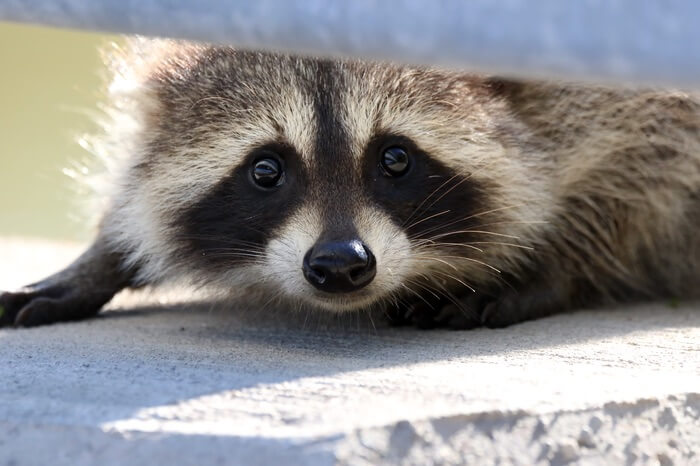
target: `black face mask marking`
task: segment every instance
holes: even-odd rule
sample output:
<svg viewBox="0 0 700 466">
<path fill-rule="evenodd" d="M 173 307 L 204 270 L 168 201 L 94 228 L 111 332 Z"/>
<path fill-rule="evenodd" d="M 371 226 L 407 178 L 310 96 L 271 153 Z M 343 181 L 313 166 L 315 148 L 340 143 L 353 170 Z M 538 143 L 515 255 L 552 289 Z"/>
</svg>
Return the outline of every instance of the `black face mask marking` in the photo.
<svg viewBox="0 0 700 466">
<path fill-rule="evenodd" d="M 410 239 L 417 240 L 429 240 L 438 243 L 464 243 L 474 240 L 474 235 L 467 232 L 484 220 L 482 218 L 469 216 L 488 210 L 486 196 L 482 187 L 469 177 L 458 175 L 451 169 L 424 152 L 406 137 L 391 135 L 378 135 L 368 144 L 364 157 L 363 168 L 366 191 L 382 210 L 393 219 L 395 223 L 403 228 Z M 398 177 L 385 176 L 382 158 L 386 147 L 399 147 L 406 151 L 410 160 L 410 169 Z M 457 246 L 444 244 L 440 249 L 449 250 L 464 254 L 464 249 Z"/>
<path fill-rule="evenodd" d="M 308 183 L 307 177 L 300 162 L 299 156 L 289 145 L 271 144 L 254 151 L 228 176 L 222 180 L 204 197 L 177 219 L 178 230 L 182 232 L 176 239 L 182 245 L 179 249 L 185 263 L 194 256 L 205 268 L 219 267 L 225 271 L 233 265 L 240 265 L 253 262 L 262 257 L 263 248 L 272 236 L 301 203 Z M 255 163 L 271 153 L 277 154 L 283 161 L 285 169 L 285 182 L 273 188 L 261 188 L 252 183 L 251 170 Z"/>
</svg>

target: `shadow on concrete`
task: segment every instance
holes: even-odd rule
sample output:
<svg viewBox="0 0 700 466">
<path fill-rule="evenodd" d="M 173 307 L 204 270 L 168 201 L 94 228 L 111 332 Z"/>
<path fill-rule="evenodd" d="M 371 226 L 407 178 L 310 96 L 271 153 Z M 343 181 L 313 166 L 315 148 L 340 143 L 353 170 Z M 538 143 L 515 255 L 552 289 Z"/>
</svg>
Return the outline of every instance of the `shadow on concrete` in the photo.
<svg viewBox="0 0 700 466">
<path fill-rule="evenodd" d="M 263 314 L 246 310 L 243 305 L 199 302 L 143 305 L 137 297 L 124 308 L 109 311 L 90 321 L 19 330 L 3 330 L 0 335 L 7 364 L 0 368 L 0 378 L 5 381 L 6 393 L 0 400 L 0 419 L 23 419 L 28 410 L 36 409 L 31 400 L 42 399 L 42 422 L 104 423 L 128 418 L 144 408 L 166 405 L 207 395 L 311 377 L 332 376 L 336 374 L 433 362 L 458 361 L 455 370 L 463 371 L 487 358 L 506 361 L 524 353 L 538 354 L 545 351 L 553 358 L 579 357 L 557 352 L 558 347 L 606 341 L 623 335 L 700 327 L 700 312 L 690 304 L 675 308 L 663 303 L 608 310 L 583 311 L 555 316 L 498 330 L 480 329 L 470 331 L 420 330 L 409 328 L 391 328 L 362 316 L 331 317 L 288 314 L 282 309 L 269 310 Z M 587 352 L 595 352 L 595 346 L 588 346 Z M 616 356 L 607 354 L 612 365 Z"/>
<path fill-rule="evenodd" d="M 174 305 L 134 307 L 103 313 L 100 320 L 127 319 L 139 316 L 178 322 L 184 316 L 202 326 L 195 332 L 201 338 L 226 342 L 248 342 L 290 351 L 299 350 L 329 357 L 390 360 L 398 364 L 436 361 L 445 359 L 478 357 L 486 355 L 504 355 L 516 351 L 526 351 L 605 340 L 626 334 L 693 327 L 700 327 L 700 303 L 689 302 L 682 305 L 662 302 L 592 310 L 581 310 L 522 323 L 503 329 L 479 329 L 460 331 L 440 329 L 422 330 L 410 327 L 391 327 L 381 316 L 362 314 L 339 315 L 290 313 L 284 308 L 268 309 L 264 314 L 246 310 L 243 304 L 216 302 L 185 302 Z M 176 329 L 183 332 L 188 328 L 181 326 Z"/>
</svg>

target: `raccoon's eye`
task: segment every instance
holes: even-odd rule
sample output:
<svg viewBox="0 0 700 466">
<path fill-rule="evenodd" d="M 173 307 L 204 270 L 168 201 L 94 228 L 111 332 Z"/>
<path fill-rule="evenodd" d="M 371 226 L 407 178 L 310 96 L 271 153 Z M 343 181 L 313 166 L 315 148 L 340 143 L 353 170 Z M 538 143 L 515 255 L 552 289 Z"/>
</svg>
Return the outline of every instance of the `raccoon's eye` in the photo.
<svg viewBox="0 0 700 466">
<path fill-rule="evenodd" d="M 396 177 L 404 175 L 408 171 L 409 165 L 409 157 L 407 151 L 400 146 L 392 146 L 385 149 L 382 154 L 380 162 L 381 167 L 386 175 L 392 177 Z"/>
<path fill-rule="evenodd" d="M 271 157 L 264 157 L 256 160 L 253 164 L 251 170 L 251 175 L 254 182 L 259 186 L 265 188 L 271 188 L 282 185 L 284 181 L 284 173 L 282 163 L 277 158 Z"/>
</svg>

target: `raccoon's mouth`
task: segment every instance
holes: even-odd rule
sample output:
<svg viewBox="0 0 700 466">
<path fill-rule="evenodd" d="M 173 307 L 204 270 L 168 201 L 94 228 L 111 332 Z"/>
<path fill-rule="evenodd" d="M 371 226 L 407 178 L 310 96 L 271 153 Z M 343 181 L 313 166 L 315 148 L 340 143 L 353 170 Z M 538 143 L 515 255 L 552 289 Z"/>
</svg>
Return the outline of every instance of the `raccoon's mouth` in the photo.
<svg viewBox="0 0 700 466">
<path fill-rule="evenodd" d="M 336 312 L 342 312 L 353 311 L 369 307 L 378 302 L 381 298 L 376 294 L 366 289 L 356 291 L 347 293 L 329 293 L 319 292 L 315 290 L 304 297 L 307 302 L 312 305 L 321 309 Z"/>
</svg>

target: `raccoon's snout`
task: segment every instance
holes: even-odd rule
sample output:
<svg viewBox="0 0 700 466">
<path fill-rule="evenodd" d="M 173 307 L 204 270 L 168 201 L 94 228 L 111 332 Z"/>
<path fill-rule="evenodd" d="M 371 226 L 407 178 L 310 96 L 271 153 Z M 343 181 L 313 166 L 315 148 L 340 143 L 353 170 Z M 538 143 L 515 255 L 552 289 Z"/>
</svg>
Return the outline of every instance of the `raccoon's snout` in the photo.
<svg viewBox="0 0 700 466">
<path fill-rule="evenodd" d="M 316 288 L 322 291 L 332 293 L 345 293 L 358 290 L 369 284 L 374 278 L 376 274 L 376 260 L 368 246 L 358 240 L 339 242 L 326 242 L 314 245 L 305 255 L 303 262 L 303 272 L 307 281 Z"/>
</svg>

